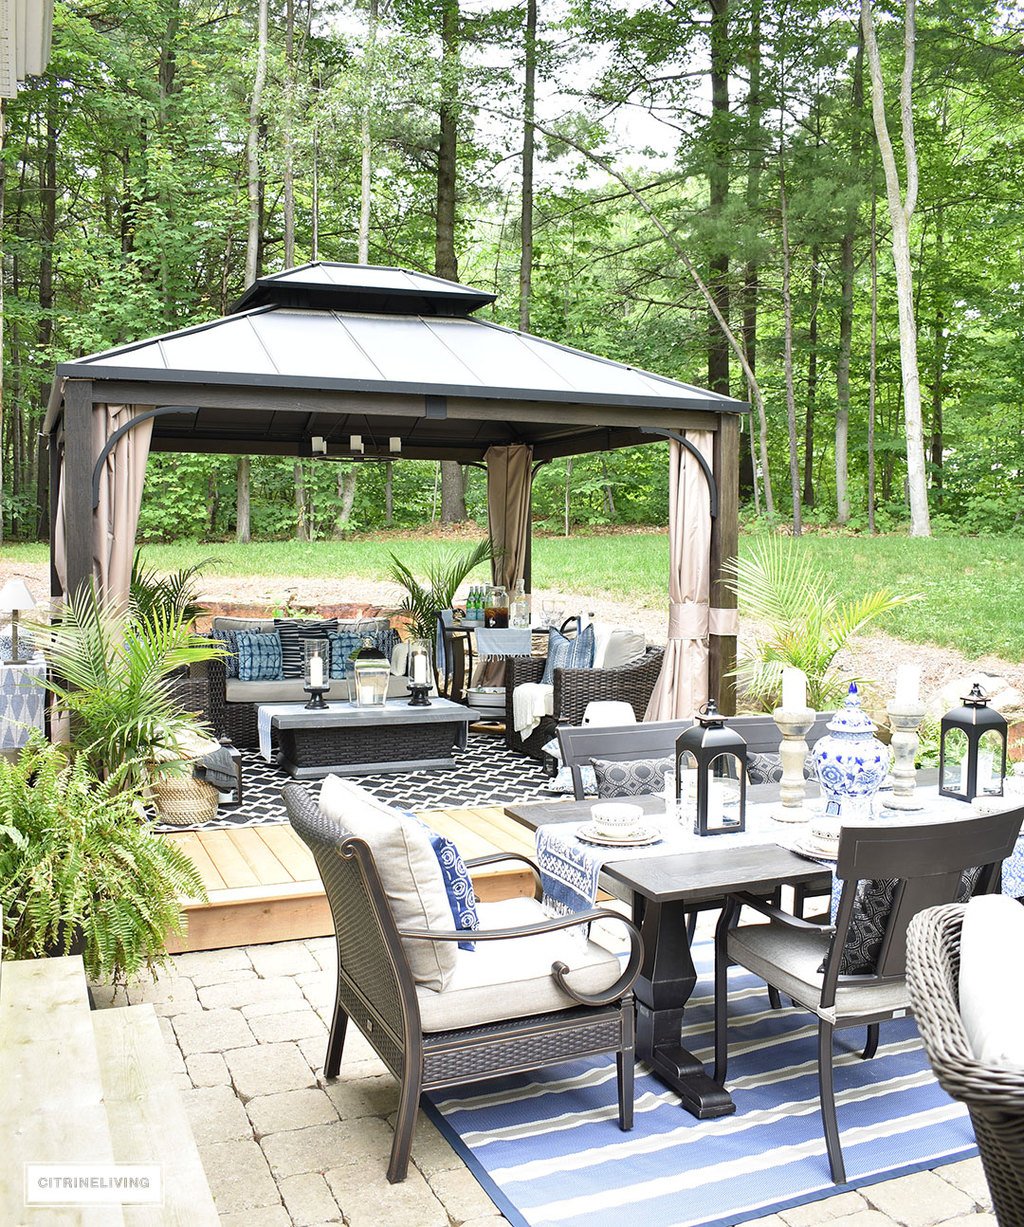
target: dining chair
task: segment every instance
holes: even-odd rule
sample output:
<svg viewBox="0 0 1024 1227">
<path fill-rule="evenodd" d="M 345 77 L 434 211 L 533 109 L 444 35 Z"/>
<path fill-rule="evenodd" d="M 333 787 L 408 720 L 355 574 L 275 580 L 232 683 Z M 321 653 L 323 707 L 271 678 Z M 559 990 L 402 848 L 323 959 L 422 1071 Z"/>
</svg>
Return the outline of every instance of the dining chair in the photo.
<svg viewBox="0 0 1024 1227">
<path fill-rule="evenodd" d="M 727 1074 L 727 971 L 730 963 L 745 967 L 818 1018 L 818 1087 L 826 1147 L 833 1182 L 844 1183 L 846 1178 L 836 1114 L 833 1077 L 833 1035 L 836 1030 L 863 1026 L 869 1028 L 865 1057 L 874 1055 L 880 1023 L 912 1012 L 906 979 L 907 927 L 920 910 L 995 889 L 1001 862 L 1012 852 L 1024 815 L 1024 808 L 959 821 L 900 825 L 882 823 L 841 829 L 835 873 L 842 885 L 834 926 L 812 924 L 748 894 L 729 896 L 716 930 L 714 1080 L 724 1084 Z M 739 924 L 743 907 L 757 911 L 769 923 Z"/>
</svg>

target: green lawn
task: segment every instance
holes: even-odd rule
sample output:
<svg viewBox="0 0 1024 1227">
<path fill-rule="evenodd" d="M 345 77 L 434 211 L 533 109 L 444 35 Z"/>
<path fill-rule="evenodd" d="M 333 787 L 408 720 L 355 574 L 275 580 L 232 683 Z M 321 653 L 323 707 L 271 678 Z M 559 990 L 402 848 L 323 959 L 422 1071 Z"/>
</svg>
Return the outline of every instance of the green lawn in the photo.
<svg viewBox="0 0 1024 1227">
<path fill-rule="evenodd" d="M 1024 659 L 1024 540 L 998 537 L 910 539 L 902 536 L 866 537 L 815 535 L 802 538 L 796 548 L 811 551 L 843 596 L 854 596 L 882 585 L 906 593 L 921 593 L 924 599 L 890 613 L 878 625 L 903 639 L 958 648 L 969 656 L 994 654 L 1016 662 Z M 381 538 L 307 544 L 289 541 L 256 543 L 244 548 L 231 543 L 149 546 L 145 551 L 148 562 L 161 569 L 175 569 L 206 557 L 206 574 L 317 577 L 327 574 L 381 577 L 392 549 L 416 570 L 438 547 L 435 541 L 418 538 Z M 668 543 L 665 533 L 539 538 L 534 541 L 534 586 L 632 601 L 641 606 L 659 607 L 665 601 Z M 48 556 L 44 545 L 4 545 L 4 557 L 41 562 Z"/>
</svg>

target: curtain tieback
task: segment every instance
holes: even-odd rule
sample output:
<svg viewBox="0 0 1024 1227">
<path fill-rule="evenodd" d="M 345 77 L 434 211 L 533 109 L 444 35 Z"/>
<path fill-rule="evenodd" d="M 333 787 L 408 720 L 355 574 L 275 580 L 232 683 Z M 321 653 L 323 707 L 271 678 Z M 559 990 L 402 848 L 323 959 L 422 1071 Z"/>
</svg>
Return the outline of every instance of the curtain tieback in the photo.
<svg viewBox="0 0 1024 1227">
<path fill-rule="evenodd" d="M 709 619 L 708 626 L 710 634 L 721 636 L 737 636 L 739 623 L 737 609 L 727 609 L 712 607 L 709 611 Z"/>
<path fill-rule="evenodd" d="M 701 639 L 707 636 L 709 627 L 709 608 L 707 604 L 691 602 L 679 603 L 670 601 L 669 614 L 668 635 L 670 639 Z"/>
</svg>

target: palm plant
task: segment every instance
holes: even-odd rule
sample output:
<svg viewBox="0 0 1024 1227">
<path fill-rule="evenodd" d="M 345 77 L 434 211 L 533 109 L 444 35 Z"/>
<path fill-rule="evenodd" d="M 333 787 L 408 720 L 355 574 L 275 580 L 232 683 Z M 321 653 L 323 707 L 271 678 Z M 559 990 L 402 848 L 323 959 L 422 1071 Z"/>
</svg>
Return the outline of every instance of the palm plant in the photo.
<svg viewBox="0 0 1024 1227">
<path fill-rule="evenodd" d="M 436 629 L 436 616 L 440 611 L 450 608 L 458 587 L 476 567 L 494 557 L 491 540 L 485 539 L 466 552 L 448 549 L 438 554 L 430 563 L 425 584 L 420 582 L 405 563 L 392 552 L 387 572 L 390 579 L 405 589 L 405 598 L 394 612 L 406 619 L 412 636 L 416 638 L 433 639 Z"/>
<path fill-rule="evenodd" d="M 184 930 L 180 898 L 205 899 L 202 878 L 190 860 L 174 843 L 153 834 L 149 826 L 139 821 L 140 791 L 126 785 L 127 764 L 100 780 L 83 754 L 70 759 L 64 749 L 35 734 L 13 763 L 0 756 L 0 809 L 18 838 L 0 838 L 0 909 L 2 913 L 4 958 L 30 958 L 70 951 L 80 940 L 86 971 L 90 977 L 123 980 L 164 961 L 167 934 Z"/>
<path fill-rule="evenodd" d="M 196 716 L 185 710 L 176 694 L 173 675 L 184 667 L 210 659 L 224 650 L 217 644 L 192 632 L 185 611 L 156 606 L 146 613 L 129 614 L 125 608 L 101 603 L 92 589 L 84 589 L 61 608 L 58 622 L 33 627 L 49 668 L 49 687 L 54 695 L 56 711 L 70 716 L 73 749 L 85 758 L 96 775 L 102 777 L 126 765 L 125 783 L 133 783 L 145 778 L 158 761 L 162 772 L 182 763 L 181 741 L 206 733 Z"/>
<path fill-rule="evenodd" d="M 898 594 L 882 587 L 854 600 L 840 601 L 828 576 L 808 556 L 783 537 L 767 537 L 755 543 L 749 553 L 729 564 L 727 584 L 737 593 L 743 611 L 767 626 L 767 632 L 742 647 L 735 675 L 750 698 L 770 710 L 780 702 L 783 666 L 798 667 L 807 677 L 808 703 L 818 711 L 839 705 L 853 679 L 838 672 L 836 658 L 853 636 L 890 609 L 920 598 L 915 595 Z"/>
<path fill-rule="evenodd" d="M 186 624 L 190 624 L 205 610 L 198 598 L 198 580 L 201 569 L 206 563 L 202 561 L 164 576 L 144 564 L 140 550 L 136 550 L 133 559 L 129 592 L 129 607 L 133 616 L 144 618 L 158 611 L 168 614 L 177 613 Z"/>
</svg>

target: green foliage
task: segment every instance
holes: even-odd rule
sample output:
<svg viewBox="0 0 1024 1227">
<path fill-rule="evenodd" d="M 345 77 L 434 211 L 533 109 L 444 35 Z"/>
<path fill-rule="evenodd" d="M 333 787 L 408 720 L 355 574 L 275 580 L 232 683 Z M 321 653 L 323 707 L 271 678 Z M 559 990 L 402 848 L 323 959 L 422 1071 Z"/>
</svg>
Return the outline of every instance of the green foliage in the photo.
<svg viewBox="0 0 1024 1227">
<path fill-rule="evenodd" d="M 164 946 L 169 934 L 183 932 L 185 921 L 178 898 L 205 899 L 200 873 L 176 845 L 155 835 L 141 819 L 142 795 L 127 784 L 124 768 L 102 780 L 93 773 L 85 754 L 69 760 L 64 751 L 35 734 L 14 762 L 0 758 L 0 807 L 19 838 L 0 837 L 0 906 L 3 912 L 4 958 L 23 959 L 68 952 L 79 937 L 84 941 L 83 959 L 89 978 L 129 979 L 166 961 Z"/>
<path fill-rule="evenodd" d="M 147 620 L 157 616 L 165 620 L 176 618 L 187 625 L 192 624 L 205 608 L 198 600 L 198 577 L 205 562 L 196 563 L 178 570 L 164 577 L 143 562 L 141 550 L 134 553 L 130 579 L 129 606 L 131 617 L 136 620 Z"/>
<path fill-rule="evenodd" d="M 118 607 L 102 604 L 90 587 L 63 605 L 58 619 L 49 625 L 35 624 L 32 629 L 47 663 L 56 712 L 70 716 L 73 748 L 97 776 L 113 775 L 130 785 L 145 779 L 153 765 L 159 761 L 162 770 L 173 770 L 182 760 L 182 740 L 205 732 L 196 717 L 183 709 L 174 691 L 172 675 L 180 669 L 216 656 L 221 649 L 193 632 L 179 609 L 155 607 L 148 612 L 131 614 Z"/>
<path fill-rule="evenodd" d="M 425 583 L 418 580 L 408 565 L 392 552 L 388 569 L 389 578 L 404 588 L 406 593 L 402 602 L 394 612 L 407 619 L 411 635 L 416 638 L 424 638 L 432 641 L 436 631 L 436 616 L 440 611 L 451 608 L 456 591 L 461 583 L 479 566 L 495 556 L 490 540 L 485 538 L 467 551 L 444 550 L 430 560 Z"/>
<path fill-rule="evenodd" d="M 744 645 L 736 673 L 745 694 L 769 711 L 780 703 L 782 671 L 785 666 L 797 667 L 807 676 L 808 704 L 818 711 L 838 705 L 852 679 L 839 673 L 835 658 L 855 635 L 888 611 L 917 598 L 882 589 L 867 592 L 852 600 L 840 601 L 828 576 L 807 553 L 797 551 L 785 538 L 768 536 L 754 543 L 752 549 L 728 568 L 730 586 L 738 595 L 743 611 L 765 626 L 765 631 L 756 630 L 751 642 Z"/>
</svg>

